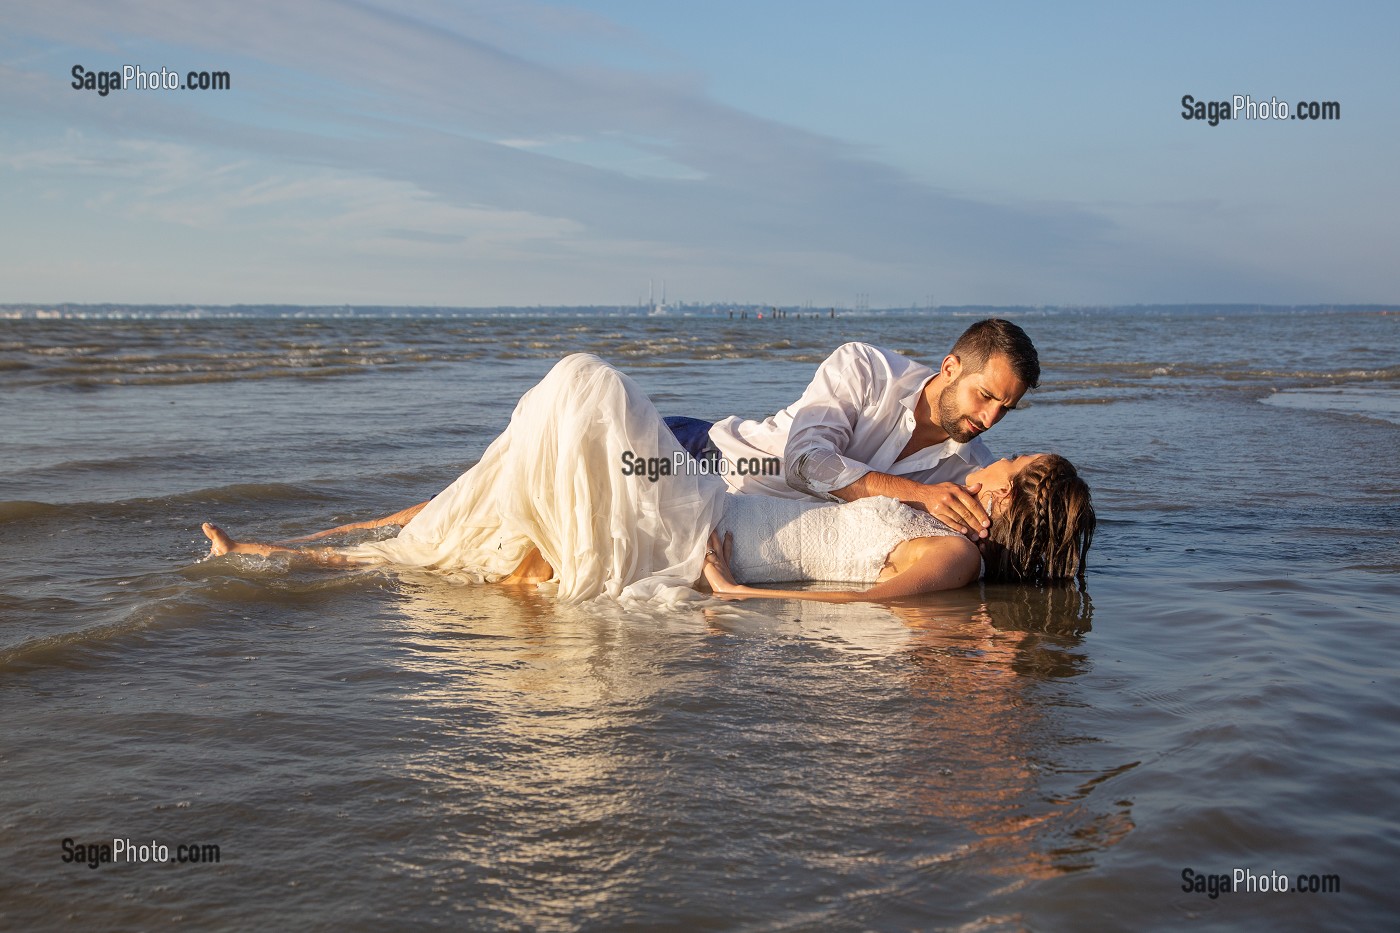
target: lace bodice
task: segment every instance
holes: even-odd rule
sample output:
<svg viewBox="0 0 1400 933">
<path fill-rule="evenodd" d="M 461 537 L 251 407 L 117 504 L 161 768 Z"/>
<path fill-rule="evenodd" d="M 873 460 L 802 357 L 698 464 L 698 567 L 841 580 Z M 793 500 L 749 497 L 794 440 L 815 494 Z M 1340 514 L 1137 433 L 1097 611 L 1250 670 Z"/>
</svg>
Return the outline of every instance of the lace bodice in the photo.
<svg viewBox="0 0 1400 933">
<path fill-rule="evenodd" d="M 749 584 L 800 581 L 825 581 L 869 584 L 875 582 L 896 544 L 918 537 L 949 536 L 957 534 L 934 518 L 891 498 L 873 497 L 842 504 L 783 499 L 759 495 L 727 495 L 725 512 L 718 531 L 733 533 L 732 572 L 737 582 Z"/>
</svg>

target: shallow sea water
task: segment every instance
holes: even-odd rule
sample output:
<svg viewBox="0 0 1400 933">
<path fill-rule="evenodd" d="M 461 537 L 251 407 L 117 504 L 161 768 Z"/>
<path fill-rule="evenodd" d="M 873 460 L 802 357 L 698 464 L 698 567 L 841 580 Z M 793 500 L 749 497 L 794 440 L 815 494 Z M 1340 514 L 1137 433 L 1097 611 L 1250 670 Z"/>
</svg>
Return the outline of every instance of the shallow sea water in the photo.
<svg viewBox="0 0 1400 933">
<path fill-rule="evenodd" d="M 517 396 L 567 351 L 596 351 L 635 375 L 667 414 L 760 416 L 797 397 L 819 359 L 845 339 L 866 339 L 934 361 L 970 319 L 946 314 L 765 321 L 556 317 L 0 321 L 5 461 L 0 466 L 0 701 L 3 705 L 0 926 L 349 928 L 897 930 L 1388 928 L 1400 906 L 1391 882 L 1400 866 L 1400 640 L 1400 481 L 1400 316 L 1358 311 L 1122 310 L 1015 314 L 1042 348 L 1044 386 L 987 437 L 999 454 L 1055 449 L 1077 461 L 1092 484 L 1101 521 L 1086 592 L 982 586 L 887 606 L 758 601 L 631 613 L 381 572 L 288 573 L 273 561 L 201 560 L 201 520 L 268 539 L 394 511 L 447 485 L 502 427 Z M 65 864 L 62 841 L 218 845 L 218 864 Z M 1183 892 L 1186 870 L 1338 877 L 1338 893 Z"/>
</svg>

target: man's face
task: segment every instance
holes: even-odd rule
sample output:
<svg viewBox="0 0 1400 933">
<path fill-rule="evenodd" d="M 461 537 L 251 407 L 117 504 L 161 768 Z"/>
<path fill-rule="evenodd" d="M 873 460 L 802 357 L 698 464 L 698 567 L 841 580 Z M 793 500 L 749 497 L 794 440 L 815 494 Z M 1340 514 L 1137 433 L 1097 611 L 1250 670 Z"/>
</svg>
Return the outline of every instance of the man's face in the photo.
<svg viewBox="0 0 1400 933">
<path fill-rule="evenodd" d="M 955 358 L 951 358 L 954 371 L 947 385 L 940 391 L 936 407 L 936 417 L 940 426 L 952 440 L 965 443 L 994 425 L 1019 403 L 1026 390 L 1026 384 L 1016 377 L 1005 356 L 994 353 L 980 372 L 967 372 Z M 945 374 L 949 365 L 945 359 Z"/>
</svg>

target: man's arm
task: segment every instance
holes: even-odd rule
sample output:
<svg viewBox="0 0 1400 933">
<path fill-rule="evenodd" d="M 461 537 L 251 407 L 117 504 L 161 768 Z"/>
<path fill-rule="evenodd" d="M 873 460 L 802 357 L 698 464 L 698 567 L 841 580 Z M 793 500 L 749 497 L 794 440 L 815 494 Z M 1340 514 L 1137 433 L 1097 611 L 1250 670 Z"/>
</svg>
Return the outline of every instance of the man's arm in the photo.
<svg viewBox="0 0 1400 933">
<path fill-rule="evenodd" d="M 874 347 L 855 342 L 842 345 L 821 364 L 803 396 L 788 409 L 793 417 L 784 452 L 784 478 L 791 488 L 817 498 L 833 499 L 835 489 L 849 485 L 870 469 L 869 465 L 844 455 L 852 440 L 856 424 L 886 384 L 886 366 Z"/>
<path fill-rule="evenodd" d="M 985 537 L 991 521 L 975 495 L 980 488 L 980 483 L 967 487 L 954 483 L 925 484 L 904 478 L 871 470 L 849 485 L 832 491 L 833 495 L 846 501 L 875 496 L 883 496 L 898 499 L 913 507 L 923 509 L 950 528 L 971 538 Z"/>
</svg>

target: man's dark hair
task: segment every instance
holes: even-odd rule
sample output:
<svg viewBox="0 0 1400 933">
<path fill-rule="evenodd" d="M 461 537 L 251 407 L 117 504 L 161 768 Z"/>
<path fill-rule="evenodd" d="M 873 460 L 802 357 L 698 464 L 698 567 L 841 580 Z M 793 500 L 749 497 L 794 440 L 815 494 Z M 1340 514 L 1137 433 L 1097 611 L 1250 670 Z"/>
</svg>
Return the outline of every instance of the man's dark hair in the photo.
<svg viewBox="0 0 1400 933">
<path fill-rule="evenodd" d="M 990 356 L 998 354 L 1005 356 L 1015 375 L 1031 389 L 1039 386 L 1040 366 L 1036 349 L 1028 336 L 1018 325 L 1002 319 L 993 318 L 980 321 L 967 328 L 949 352 L 958 357 L 966 373 L 982 372 Z"/>
</svg>

